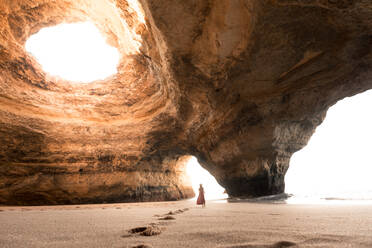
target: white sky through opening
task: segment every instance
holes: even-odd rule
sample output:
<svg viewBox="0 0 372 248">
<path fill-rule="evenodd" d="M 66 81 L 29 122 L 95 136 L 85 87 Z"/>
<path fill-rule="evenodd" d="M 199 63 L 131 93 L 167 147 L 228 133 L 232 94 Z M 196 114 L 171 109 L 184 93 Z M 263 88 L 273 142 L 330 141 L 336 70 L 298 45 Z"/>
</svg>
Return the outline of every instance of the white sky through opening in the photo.
<svg viewBox="0 0 372 248">
<path fill-rule="evenodd" d="M 197 198 L 198 194 L 199 184 L 203 184 L 203 187 L 205 191 L 205 199 L 208 200 L 220 199 L 224 199 L 228 197 L 226 193 L 223 193 L 225 189 L 218 184 L 216 180 L 208 171 L 201 167 L 196 158 L 192 157 L 189 161 L 186 168 L 187 169 L 187 173 L 191 179 L 193 189 Z"/>
<path fill-rule="evenodd" d="M 27 41 L 25 46 L 26 50 L 34 56 L 41 65 L 44 71 L 54 76 L 58 76 L 67 80 L 75 82 L 82 82 L 86 83 L 92 81 L 104 79 L 111 75 L 116 74 L 120 55 L 117 49 L 107 44 L 105 39 L 96 26 L 89 22 L 80 22 L 82 23 L 62 24 L 51 27 L 43 28 L 37 33 L 31 36 Z"/>
<path fill-rule="evenodd" d="M 330 197 L 334 197 L 346 199 L 372 199 L 372 90 L 368 91 L 340 101 L 328 110 L 327 115 L 323 123 L 316 129 L 307 146 L 293 155 L 290 162 L 290 166 L 285 178 L 286 184 L 286 192 L 299 196 L 306 197 L 318 197 L 323 198 Z"/>
</svg>

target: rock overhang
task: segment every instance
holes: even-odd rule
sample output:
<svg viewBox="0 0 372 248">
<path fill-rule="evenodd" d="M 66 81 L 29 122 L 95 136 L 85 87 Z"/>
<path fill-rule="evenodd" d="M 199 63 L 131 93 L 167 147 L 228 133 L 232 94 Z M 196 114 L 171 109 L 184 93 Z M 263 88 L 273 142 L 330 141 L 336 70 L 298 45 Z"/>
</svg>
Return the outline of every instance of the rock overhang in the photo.
<svg viewBox="0 0 372 248">
<path fill-rule="evenodd" d="M 179 199 L 192 195 L 191 187 L 183 176 L 184 154 L 197 156 L 202 165 L 210 171 L 231 196 L 257 196 L 283 192 L 284 178 L 291 154 L 305 146 L 317 125 L 321 123 L 328 108 L 338 100 L 371 88 L 371 3 L 365 0 L 355 1 L 226 1 L 105 1 L 41 1 L 7 1 L 1 8 L 0 67 L 0 134 L 2 138 L 0 154 L 1 169 L 0 202 L 15 204 L 30 204 Z M 105 34 L 110 44 L 118 48 L 122 56 L 117 75 L 105 80 L 82 85 L 75 85 L 45 75 L 34 60 L 25 53 L 23 46 L 27 37 L 43 27 L 65 22 L 85 21 L 93 21 Z"/>
</svg>

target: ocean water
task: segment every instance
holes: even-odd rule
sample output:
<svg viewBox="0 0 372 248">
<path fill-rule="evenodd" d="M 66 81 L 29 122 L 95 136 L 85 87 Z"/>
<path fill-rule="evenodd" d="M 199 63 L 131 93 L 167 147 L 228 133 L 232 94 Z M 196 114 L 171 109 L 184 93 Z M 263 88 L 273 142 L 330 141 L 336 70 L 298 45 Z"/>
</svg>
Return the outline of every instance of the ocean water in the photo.
<svg viewBox="0 0 372 248">
<path fill-rule="evenodd" d="M 235 197 L 230 197 L 208 200 L 218 203 L 236 203 L 240 202 L 253 203 L 279 204 L 303 204 L 316 205 L 320 204 L 329 205 L 372 205 L 372 191 L 368 191 L 364 192 L 357 192 L 345 194 L 346 193 L 332 194 L 317 194 L 297 195 L 293 194 L 285 193 L 274 195 L 264 196 L 255 198 Z"/>
<path fill-rule="evenodd" d="M 289 204 L 372 204 L 372 191 L 368 190 L 367 191 L 349 192 L 328 193 L 300 194 L 292 194 L 288 193 L 288 198 L 283 201 Z"/>
</svg>

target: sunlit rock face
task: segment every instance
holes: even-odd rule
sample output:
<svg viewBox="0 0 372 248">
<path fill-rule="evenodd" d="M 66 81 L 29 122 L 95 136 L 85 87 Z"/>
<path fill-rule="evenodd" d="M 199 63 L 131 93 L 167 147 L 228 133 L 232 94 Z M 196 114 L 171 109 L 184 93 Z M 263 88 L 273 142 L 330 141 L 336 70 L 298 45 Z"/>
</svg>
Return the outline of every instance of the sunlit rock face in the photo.
<svg viewBox="0 0 372 248">
<path fill-rule="evenodd" d="M 80 0 L 50 1 L 6 0 L 0 6 L 0 204 L 52 204 L 131 201 L 176 200 L 193 196 L 191 185 L 185 174 L 185 155 L 195 155 L 201 164 L 213 174 L 230 196 L 259 196 L 283 192 L 285 174 L 292 154 L 306 145 L 316 126 L 321 123 L 328 108 L 338 100 L 372 88 L 372 4 L 370 0 L 341 1 L 301 0 L 251 0 L 187 1 L 153 0 L 128 1 L 122 0 Z M 85 84 L 76 84 L 46 74 L 24 47 L 27 38 L 45 26 L 91 20 L 106 36 L 110 44 L 116 47 L 121 55 L 117 74 L 106 79 Z"/>
</svg>

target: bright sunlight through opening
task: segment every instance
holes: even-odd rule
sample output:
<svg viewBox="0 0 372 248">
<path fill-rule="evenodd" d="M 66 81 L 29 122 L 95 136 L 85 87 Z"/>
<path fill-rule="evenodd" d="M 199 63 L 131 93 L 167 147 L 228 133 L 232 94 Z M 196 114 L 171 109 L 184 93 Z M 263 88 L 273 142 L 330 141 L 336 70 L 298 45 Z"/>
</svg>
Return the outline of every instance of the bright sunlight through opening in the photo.
<svg viewBox="0 0 372 248">
<path fill-rule="evenodd" d="M 189 176 L 191 179 L 193 189 L 196 195 L 196 197 L 198 196 L 199 188 L 199 184 L 203 184 L 203 186 L 205 193 L 205 199 L 208 200 L 224 199 L 228 197 L 226 193 L 224 193 L 225 189 L 218 184 L 216 180 L 208 171 L 201 167 L 196 158 L 192 157 L 189 161 L 186 168 L 187 168 L 187 172 Z"/>
<path fill-rule="evenodd" d="M 286 184 L 286 192 L 305 198 L 355 200 L 372 200 L 372 182 L 371 178 L 372 172 L 372 114 L 371 110 L 372 104 L 372 90 L 340 101 L 337 104 L 330 108 L 324 121 L 317 129 L 306 147 L 293 155 L 285 180 Z"/>
<path fill-rule="evenodd" d="M 62 24 L 52 27 L 44 28 L 29 38 L 26 43 L 26 50 L 34 56 L 41 65 L 44 71 L 54 76 L 58 76 L 67 80 L 77 82 L 88 82 L 105 79 L 109 76 L 117 73 L 117 65 L 119 61 L 119 53 L 117 49 L 107 44 L 105 39 L 95 25 L 89 22 L 84 23 Z"/>
</svg>

